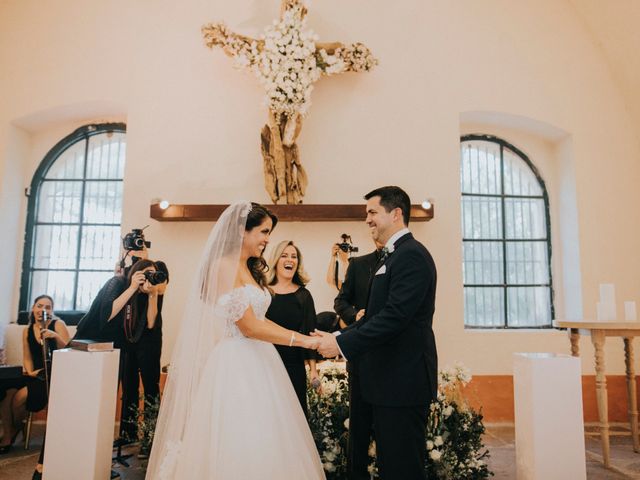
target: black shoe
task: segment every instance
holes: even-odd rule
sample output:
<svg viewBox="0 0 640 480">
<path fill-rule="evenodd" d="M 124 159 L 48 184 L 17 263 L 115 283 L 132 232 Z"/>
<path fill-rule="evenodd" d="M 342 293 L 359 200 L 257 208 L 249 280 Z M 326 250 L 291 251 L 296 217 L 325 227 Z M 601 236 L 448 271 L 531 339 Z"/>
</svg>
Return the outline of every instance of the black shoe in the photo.
<svg viewBox="0 0 640 480">
<path fill-rule="evenodd" d="M 0 449 L 0 455 L 3 454 L 9 453 L 13 447 L 13 443 L 14 444 L 18 434 L 20 433 L 20 430 L 17 430 L 12 437 L 10 443 L 6 445 L 1 446 Z"/>
<path fill-rule="evenodd" d="M 35 469 L 32 478 L 32 480 L 42 480 L 42 472 L 40 472 L 36 470 Z"/>
<path fill-rule="evenodd" d="M 138 459 L 148 459 L 150 454 L 150 448 L 147 448 L 141 447 L 137 456 Z"/>
</svg>

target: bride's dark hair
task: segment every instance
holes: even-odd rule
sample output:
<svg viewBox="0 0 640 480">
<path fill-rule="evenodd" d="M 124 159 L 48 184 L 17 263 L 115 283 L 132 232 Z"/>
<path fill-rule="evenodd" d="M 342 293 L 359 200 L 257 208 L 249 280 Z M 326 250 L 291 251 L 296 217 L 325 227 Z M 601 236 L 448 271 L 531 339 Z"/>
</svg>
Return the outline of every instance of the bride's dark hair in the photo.
<svg viewBox="0 0 640 480">
<path fill-rule="evenodd" d="M 278 217 L 265 207 L 255 202 L 251 202 L 251 209 L 247 217 L 245 231 L 249 231 L 254 228 L 262 224 L 266 218 L 270 218 L 272 221 L 272 232 L 278 221 Z M 269 268 L 267 263 L 263 257 L 263 253 L 258 257 L 249 257 L 247 261 L 247 265 L 252 276 L 257 283 L 263 288 L 267 287 L 266 273 Z"/>
</svg>

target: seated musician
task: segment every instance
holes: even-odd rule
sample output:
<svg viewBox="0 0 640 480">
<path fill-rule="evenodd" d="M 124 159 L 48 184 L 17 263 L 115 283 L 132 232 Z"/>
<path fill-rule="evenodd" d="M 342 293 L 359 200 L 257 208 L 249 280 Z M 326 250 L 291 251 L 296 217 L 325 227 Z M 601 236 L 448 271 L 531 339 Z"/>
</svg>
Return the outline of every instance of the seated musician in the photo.
<svg viewBox="0 0 640 480">
<path fill-rule="evenodd" d="M 15 440 L 22 428 L 22 424 L 28 412 L 36 412 L 42 410 L 47 404 L 47 385 L 45 380 L 50 372 L 50 363 L 52 351 L 65 346 L 69 341 L 70 336 L 64 321 L 54 317 L 53 311 L 54 301 L 49 295 L 40 295 L 35 300 L 30 313 L 28 326 L 23 332 L 23 376 L 18 378 L 0 380 L 0 418 L 3 428 L 3 435 L 0 441 L 0 454 L 4 454 L 10 451 Z M 45 359 L 47 364 L 47 370 L 45 373 Z M 43 349 L 43 341 L 47 343 Z"/>
</svg>

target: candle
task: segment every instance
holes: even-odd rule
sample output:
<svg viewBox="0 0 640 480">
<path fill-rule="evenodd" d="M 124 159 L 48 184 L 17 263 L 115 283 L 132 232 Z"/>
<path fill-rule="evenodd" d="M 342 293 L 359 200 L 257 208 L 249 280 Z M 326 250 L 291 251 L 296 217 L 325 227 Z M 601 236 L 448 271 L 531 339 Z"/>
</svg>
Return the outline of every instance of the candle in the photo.
<svg viewBox="0 0 640 480">
<path fill-rule="evenodd" d="M 624 304 L 625 316 L 625 320 L 628 321 L 637 321 L 636 305 L 636 301 L 625 301 Z"/>
</svg>

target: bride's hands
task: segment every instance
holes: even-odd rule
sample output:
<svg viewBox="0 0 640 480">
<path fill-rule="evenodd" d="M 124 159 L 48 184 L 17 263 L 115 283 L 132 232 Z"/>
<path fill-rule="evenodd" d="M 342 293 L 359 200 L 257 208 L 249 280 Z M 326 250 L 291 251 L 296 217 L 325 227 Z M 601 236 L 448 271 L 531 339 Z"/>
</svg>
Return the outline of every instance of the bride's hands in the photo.
<svg viewBox="0 0 640 480">
<path fill-rule="evenodd" d="M 301 339 L 300 340 L 301 344 L 300 346 L 307 349 L 313 350 L 317 350 L 320 344 L 320 339 L 316 337 L 313 337 L 305 335 L 301 335 Z"/>
</svg>

